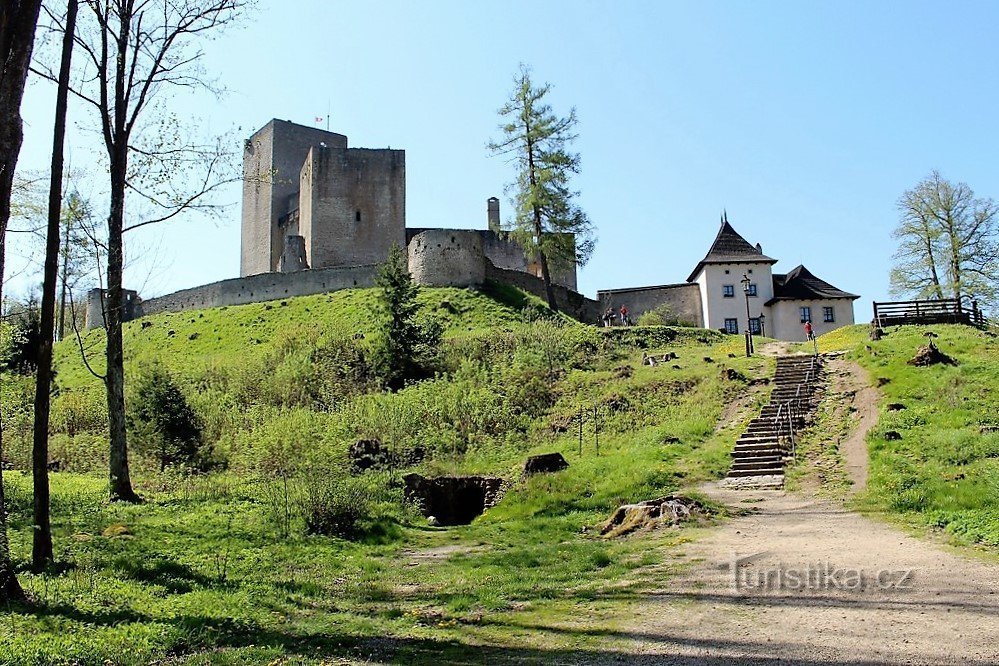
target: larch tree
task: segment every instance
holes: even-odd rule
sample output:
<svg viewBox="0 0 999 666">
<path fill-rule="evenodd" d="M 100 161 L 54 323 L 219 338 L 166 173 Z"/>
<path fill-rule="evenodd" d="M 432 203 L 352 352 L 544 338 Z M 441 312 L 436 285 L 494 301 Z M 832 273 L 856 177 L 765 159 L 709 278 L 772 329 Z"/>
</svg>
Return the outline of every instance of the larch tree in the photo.
<svg viewBox="0 0 999 666">
<path fill-rule="evenodd" d="M 17 162 L 23 138 L 22 121 L 20 111 L 27 76 L 34 46 L 35 34 L 41 7 L 41 0 L 5 0 L 0 5 L 0 303 L 2 299 L 6 232 L 11 212 L 11 199 Z M 7 533 L 6 510 L 1 470 L 0 472 L 0 601 L 23 599 L 24 595 L 13 570 Z M 2 460 L 3 442 L 2 414 L 0 414 L 0 460 Z"/>
<path fill-rule="evenodd" d="M 110 203 L 107 221 L 105 326 L 107 331 L 105 382 L 109 417 L 110 463 L 109 475 L 111 500 L 141 501 L 131 486 L 126 435 L 122 326 L 125 308 L 123 273 L 125 256 L 123 236 L 129 231 L 172 219 L 186 212 L 219 212 L 213 196 L 223 185 L 235 180 L 231 151 L 223 137 L 199 143 L 190 137 L 199 135 L 195 128 L 185 128 L 166 108 L 168 92 L 201 89 L 219 92 L 202 68 L 203 52 L 199 45 L 235 23 L 253 0 L 88 0 L 75 38 L 82 66 L 71 91 L 94 110 L 106 154 Z M 126 203 L 135 199 L 147 214 L 126 221 Z M 53 72 L 39 69 L 41 76 L 55 81 Z"/>
<path fill-rule="evenodd" d="M 584 265 L 591 256 L 595 243 L 593 226 L 585 213 L 575 202 L 579 194 L 570 187 L 571 177 L 579 172 L 580 156 L 569 149 L 576 137 L 575 130 L 578 121 L 574 108 L 564 117 L 559 117 L 545 100 L 551 89 L 551 84 L 534 85 L 529 67 L 522 65 L 514 80 L 514 87 L 508 101 L 499 109 L 501 138 L 488 143 L 487 148 L 494 155 L 506 156 L 516 169 L 516 178 L 508 189 L 513 192 L 514 208 L 512 235 L 524 248 L 527 258 L 538 262 L 545 287 L 549 308 L 557 310 L 552 274 Z"/>
<path fill-rule="evenodd" d="M 898 245 L 890 275 L 890 288 L 893 295 L 932 299 L 953 298 L 963 301 L 974 300 L 994 307 L 999 297 L 999 206 L 990 198 L 978 198 L 967 184 L 950 182 L 934 171 L 905 193 L 898 200 L 899 222 L 893 233 Z"/>
</svg>

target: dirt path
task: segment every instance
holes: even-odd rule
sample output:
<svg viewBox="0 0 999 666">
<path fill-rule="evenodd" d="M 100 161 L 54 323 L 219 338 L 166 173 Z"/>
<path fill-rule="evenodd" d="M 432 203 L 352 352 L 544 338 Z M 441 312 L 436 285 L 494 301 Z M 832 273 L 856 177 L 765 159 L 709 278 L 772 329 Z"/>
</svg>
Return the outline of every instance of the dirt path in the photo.
<svg viewBox="0 0 999 666">
<path fill-rule="evenodd" d="M 689 545 L 680 560 L 689 563 L 683 574 L 669 578 L 661 591 L 639 602 L 620 649 L 633 661 L 644 663 L 733 665 L 740 664 L 999 664 L 999 565 L 974 560 L 944 547 L 909 536 L 894 527 L 848 511 L 838 502 L 782 491 L 737 491 L 714 485 L 706 489 L 709 495 L 729 506 L 752 509 L 750 514 L 732 518 Z M 876 423 L 878 391 L 870 387 L 864 371 L 851 362 L 834 361 L 834 390 L 853 401 L 854 429 L 840 447 L 855 490 L 867 483 L 866 433 Z"/>
<path fill-rule="evenodd" d="M 850 492 L 854 493 L 866 487 L 868 472 L 868 455 L 866 439 L 868 432 L 876 425 L 878 418 L 877 408 L 880 395 L 878 390 L 870 385 L 866 371 L 853 361 L 835 360 L 829 363 L 829 369 L 833 376 L 834 388 L 850 400 L 849 406 L 855 423 L 850 435 L 839 447 L 844 458 L 846 471 L 852 484 Z"/>
</svg>

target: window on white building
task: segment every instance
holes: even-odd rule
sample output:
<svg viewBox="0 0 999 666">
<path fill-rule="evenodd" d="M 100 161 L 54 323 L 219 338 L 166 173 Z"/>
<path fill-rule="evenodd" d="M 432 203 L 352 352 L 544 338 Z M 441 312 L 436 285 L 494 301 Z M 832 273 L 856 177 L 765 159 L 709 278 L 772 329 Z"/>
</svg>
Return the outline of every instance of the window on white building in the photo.
<svg viewBox="0 0 999 666">
<path fill-rule="evenodd" d="M 835 322 L 834 308 L 832 307 L 823 307 L 823 322 Z"/>
<path fill-rule="evenodd" d="M 750 326 L 750 332 L 757 335 L 762 333 L 762 328 L 761 323 L 759 318 L 750 318 L 749 322 Z"/>
<path fill-rule="evenodd" d="M 733 334 L 739 334 L 738 324 L 738 320 L 735 318 L 726 318 L 724 322 L 724 326 L 726 333 Z"/>
<path fill-rule="evenodd" d="M 806 306 L 800 308 L 799 313 L 800 311 L 800 322 L 803 323 L 811 321 L 811 312 L 810 307 Z"/>
<path fill-rule="evenodd" d="M 728 298 L 732 298 L 735 294 L 735 290 L 734 285 L 723 285 L 723 297 Z"/>
<path fill-rule="evenodd" d="M 757 297 L 757 285 L 754 283 L 750 283 L 747 288 L 747 292 L 748 296 L 753 297 Z"/>
</svg>

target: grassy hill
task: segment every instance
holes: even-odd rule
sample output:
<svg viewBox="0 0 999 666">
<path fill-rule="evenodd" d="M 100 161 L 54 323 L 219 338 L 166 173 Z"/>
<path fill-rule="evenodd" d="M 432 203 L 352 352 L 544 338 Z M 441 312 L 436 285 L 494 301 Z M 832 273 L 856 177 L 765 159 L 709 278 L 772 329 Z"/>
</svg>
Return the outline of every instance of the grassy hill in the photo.
<svg viewBox="0 0 999 666">
<path fill-rule="evenodd" d="M 540 302 L 514 290 L 425 289 L 424 307 L 447 325 L 439 375 L 393 394 L 380 391 L 358 370 L 374 336 L 373 291 L 363 290 L 270 303 L 152 317 L 126 326 L 127 372 L 133 384 L 155 365 L 174 379 L 197 415 L 217 466 L 207 474 L 160 473 L 153 454 L 132 441 L 136 485 L 147 501 L 139 506 L 109 505 L 105 500 L 106 457 L 101 386 L 83 367 L 73 341 L 58 345 L 53 454 L 67 470 L 51 475 L 58 569 L 41 575 L 19 574 L 39 607 L 13 610 L 0 627 L 0 663 L 149 663 L 257 663 L 297 654 L 308 662 L 385 653 L 398 660 L 432 661 L 468 652 L 470 644 L 566 646 L 600 642 L 599 634 L 567 633 L 557 640 L 532 625 L 570 621 L 582 610 L 611 624 L 616 602 L 650 581 L 664 549 L 687 538 L 670 530 L 639 540 L 604 541 L 594 529 L 621 503 L 656 497 L 724 474 L 736 423 L 718 427 L 728 402 L 762 400 L 763 393 L 721 372 L 725 365 L 750 378 L 769 374 L 771 361 L 734 357 L 739 342 L 708 331 L 659 327 L 604 330 L 540 316 Z M 402 500 L 401 475 L 408 472 L 491 474 L 512 484 L 503 501 L 467 527 L 433 528 Z M 11 458 L 23 467 L 30 437 L 30 393 L 27 380 L 4 382 Z M 13 550 L 21 563 L 30 553 L 30 478 L 7 472 Z M 356 475 L 349 471 L 347 448 L 358 439 L 379 439 L 399 462 L 389 469 Z M 307 521 L 317 510 L 357 508 L 357 529 L 348 539 L 308 534 Z M 527 454 L 561 451 L 571 466 L 563 472 L 521 480 L 520 469 Z M 641 366 L 642 352 L 676 352 L 678 368 Z M 82 343 L 96 356 L 104 340 L 95 330 Z M 585 414 L 581 447 L 578 418 Z"/>
<path fill-rule="evenodd" d="M 740 357 L 741 339 L 701 330 L 658 327 L 599 329 L 545 316 L 541 303 L 515 290 L 493 287 L 486 290 L 426 289 L 420 295 L 426 310 L 444 322 L 446 335 L 437 376 L 392 394 L 378 390 L 364 370 L 364 357 L 377 334 L 373 291 L 365 290 L 153 317 L 126 326 L 127 372 L 133 386 L 155 366 L 175 381 L 198 417 L 214 467 L 207 473 L 160 472 L 154 454 L 131 439 L 136 486 L 147 502 L 138 506 L 109 505 L 105 500 L 106 448 L 102 386 L 83 367 L 74 340 L 58 345 L 53 454 L 65 470 L 52 475 L 57 567 L 44 574 L 18 573 L 35 600 L 33 609 L 12 608 L 0 624 L 0 663 L 321 663 L 386 659 L 415 663 L 542 659 L 564 648 L 605 648 L 623 604 L 669 577 L 666 558 L 698 530 L 666 530 L 618 540 L 600 539 L 597 528 L 619 504 L 691 489 L 726 472 L 732 441 L 767 393 L 747 380 L 771 374 L 772 359 Z M 822 351 L 844 350 L 884 386 L 881 422 L 870 437 L 871 479 L 860 506 L 925 527 L 942 528 L 965 542 L 996 546 L 999 532 L 999 444 L 995 430 L 997 338 L 965 327 L 933 327 L 939 346 L 959 364 L 916 369 L 904 363 L 925 340 L 923 327 L 894 329 L 880 342 L 870 342 L 859 325 L 820 338 Z M 511 487 L 502 501 L 468 526 L 434 528 L 402 499 L 402 476 L 407 472 L 488 474 L 505 478 Z M 2 392 L 11 460 L 23 468 L 30 438 L 30 381 L 4 376 Z M 30 551 L 30 477 L 7 472 L 15 560 L 25 563 Z M 378 439 L 395 457 L 388 469 L 352 474 L 346 450 L 359 439 Z M 309 518 L 349 506 L 357 527 L 346 538 L 309 533 Z M 530 453 L 561 452 L 571 465 L 560 473 L 521 479 L 522 462 Z M 665 366 L 644 366 L 641 354 L 671 351 L 679 357 Z M 104 335 L 95 330 L 82 343 L 98 358 Z M 729 379 L 727 367 L 746 378 Z"/>
<path fill-rule="evenodd" d="M 843 328 L 819 339 L 820 350 L 849 349 L 848 357 L 865 367 L 883 395 L 879 423 L 868 439 L 870 462 L 869 490 L 862 498 L 863 508 L 899 517 L 910 524 L 943 529 L 961 542 L 999 547 L 999 411 L 999 339 L 996 334 L 958 325 L 931 326 L 907 326 L 891 328 L 881 341 L 870 342 L 866 326 Z M 919 347 L 928 343 L 927 333 L 935 334 L 934 343 L 957 363 L 922 367 L 907 364 Z"/>
</svg>

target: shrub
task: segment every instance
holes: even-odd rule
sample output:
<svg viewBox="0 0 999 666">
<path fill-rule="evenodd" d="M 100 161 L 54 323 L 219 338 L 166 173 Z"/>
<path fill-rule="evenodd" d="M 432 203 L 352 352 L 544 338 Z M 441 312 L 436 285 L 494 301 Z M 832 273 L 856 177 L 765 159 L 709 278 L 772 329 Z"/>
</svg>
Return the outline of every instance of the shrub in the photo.
<svg viewBox="0 0 999 666">
<path fill-rule="evenodd" d="M 158 459 L 161 473 L 168 465 L 177 465 L 200 470 L 206 469 L 210 465 L 209 453 L 202 444 L 201 428 L 196 416 L 176 382 L 162 366 L 153 363 L 132 382 L 133 390 L 127 405 L 126 421 L 135 450 Z"/>
<path fill-rule="evenodd" d="M 664 303 L 642 314 L 637 320 L 637 324 L 641 326 L 691 326 L 692 324 L 680 318 L 669 304 Z"/>
<path fill-rule="evenodd" d="M 364 532 L 365 524 L 374 519 L 374 505 L 372 501 L 370 483 L 366 482 L 363 477 L 352 477 L 332 478 L 323 474 L 313 474 L 308 478 L 302 509 L 308 534 L 335 536 L 349 539 L 358 537 Z"/>
</svg>

